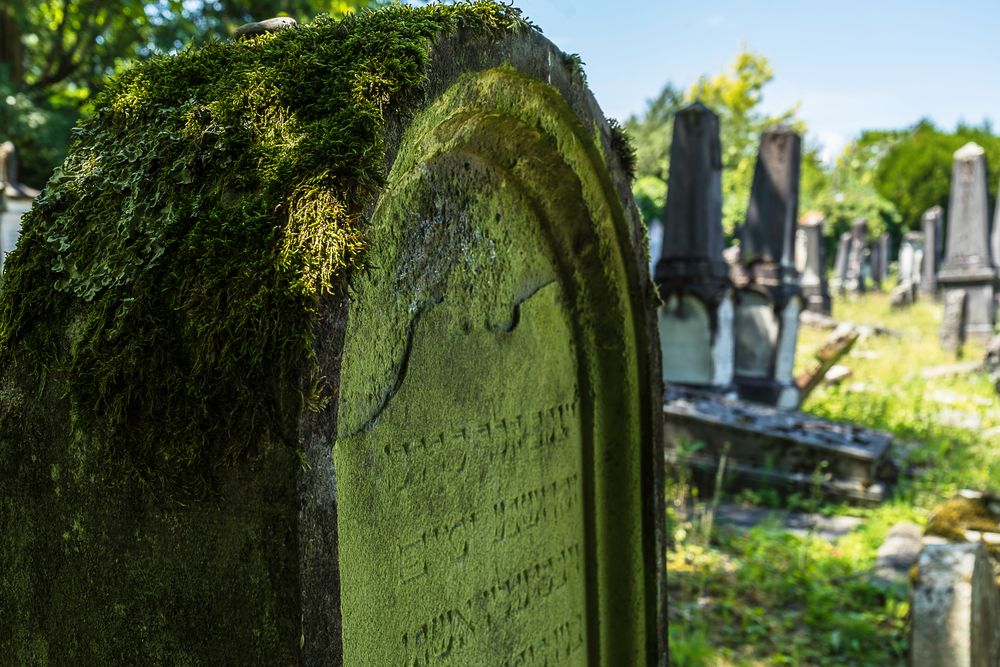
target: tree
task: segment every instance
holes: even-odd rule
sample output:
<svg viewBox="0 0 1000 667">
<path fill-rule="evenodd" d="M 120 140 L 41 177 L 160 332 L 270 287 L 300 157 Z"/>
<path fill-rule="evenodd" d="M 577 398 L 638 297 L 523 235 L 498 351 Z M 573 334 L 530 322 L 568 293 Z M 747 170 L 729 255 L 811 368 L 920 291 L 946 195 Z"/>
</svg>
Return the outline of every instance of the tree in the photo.
<svg viewBox="0 0 1000 667">
<path fill-rule="evenodd" d="M 227 38 L 235 27 L 243 23 L 286 14 L 305 21 L 319 13 L 342 14 L 357 8 L 382 4 L 387 0 L 163 0 L 122 0 L 111 4 L 102 0 L 5 0 L 0 7 L 0 108 L 0 140 L 12 139 L 22 156 L 24 180 L 40 184 L 63 158 L 69 129 L 109 74 L 129 61 L 182 49 L 188 44 Z"/>
<path fill-rule="evenodd" d="M 744 222 L 761 131 L 770 126 L 781 123 L 791 124 L 800 133 L 805 134 L 805 124 L 796 118 L 794 108 L 776 116 L 769 116 L 759 110 L 764 88 L 773 78 L 773 73 L 765 57 L 751 52 L 740 52 L 727 71 L 712 77 L 702 77 L 682 96 L 673 85 L 668 83 L 657 98 L 649 102 L 642 116 L 629 118 L 625 125 L 636 147 L 638 180 L 633 190 L 647 223 L 650 219 L 647 198 L 660 189 L 655 181 L 662 181 L 662 192 L 666 192 L 673 115 L 685 104 L 700 101 L 719 114 L 723 169 L 723 223 L 726 234 L 732 236 L 736 227 Z M 827 175 L 815 148 L 807 146 L 803 152 L 802 179 L 803 203 L 812 202 L 827 186 Z M 661 199 L 657 213 L 665 204 Z"/>
<path fill-rule="evenodd" d="M 929 208 L 938 204 L 947 210 L 954 152 L 964 144 L 973 141 L 983 147 L 987 155 L 988 185 L 991 199 L 995 199 L 997 192 L 997 178 L 1000 174 L 1000 137 L 996 136 L 989 125 L 975 126 L 961 125 L 952 133 L 943 132 L 926 119 L 906 131 L 902 131 L 885 153 L 874 173 L 874 185 L 880 194 L 894 203 L 900 213 L 904 228 L 920 229 L 922 214 Z"/>
</svg>

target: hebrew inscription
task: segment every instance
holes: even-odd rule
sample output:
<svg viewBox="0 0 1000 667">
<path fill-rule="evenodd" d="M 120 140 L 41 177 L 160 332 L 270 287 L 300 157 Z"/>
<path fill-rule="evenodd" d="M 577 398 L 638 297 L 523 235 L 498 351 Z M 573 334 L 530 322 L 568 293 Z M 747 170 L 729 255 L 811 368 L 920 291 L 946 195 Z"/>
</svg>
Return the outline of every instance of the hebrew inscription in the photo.
<svg viewBox="0 0 1000 667">
<path fill-rule="evenodd" d="M 397 236 L 400 256 L 371 260 L 386 269 L 386 277 L 364 285 L 364 293 L 381 295 L 351 312 L 345 347 L 343 405 L 335 448 L 344 664 L 413 667 L 487 665 L 580 665 L 588 660 L 585 470 L 584 399 L 580 394 L 573 320 L 552 258 L 545 256 L 544 225 L 533 219 L 514 224 L 504 216 L 531 210 L 517 190 L 486 181 L 482 199 L 463 193 L 461 206 L 434 193 L 416 220 L 413 208 L 396 212 L 384 232 Z M 433 170 L 417 172 L 408 184 L 421 194 L 433 189 Z M 476 172 L 461 165 L 463 183 L 476 182 Z"/>
</svg>

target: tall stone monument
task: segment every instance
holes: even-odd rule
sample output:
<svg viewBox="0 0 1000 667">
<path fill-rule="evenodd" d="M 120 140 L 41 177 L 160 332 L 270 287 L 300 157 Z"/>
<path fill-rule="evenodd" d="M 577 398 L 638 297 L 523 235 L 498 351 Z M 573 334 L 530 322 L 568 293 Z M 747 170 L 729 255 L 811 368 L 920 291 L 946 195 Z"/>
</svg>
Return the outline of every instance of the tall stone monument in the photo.
<svg viewBox="0 0 1000 667">
<path fill-rule="evenodd" d="M 937 275 L 942 257 L 944 230 L 944 212 L 940 206 L 934 206 L 926 211 L 922 217 L 922 226 L 924 237 L 924 250 L 921 270 L 920 291 L 932 295 L 936 295 L 938 291 Z"/>
<path fill-rule="evenodd" d="M 801 139 L 790 127 L 778 126 L 762 133 L 745 226 L 741 228 L 740 262 L 732 273 L 737 292 L 734 325 L 735 347 L 735 381 L 741 398 L 784 407 L 794 407 L 798 401 L 798 391 L 792 376 L 802 300 L 794 258 L 795 234 L 797 224 L 801 150 Z"/>
<path fill-rule="evenodd" d="M 812 212 L 802 216 L 796 234 L 795 263 L 800 276 L 800 285 L 806 310 L 827 315 L 831 314 L 831 301 L 826 274 L 823 228 L 825 219 L 821 213 Z"/>
<path fill-rule="evenodd" d="M 967 337 L 987 338 L 992 335 L 995 319 L 995 296 L 998 285 L 998 275 L 991 249 L 985 152 L 978 144 L 969 143 L 955 152 L 949 204 L 949 219 L 945 257 L 937 276 L 946 300 L 950 292 L 961 291 L 965 294 L 964 318 L 961 325 Z"/>
<path fill-rule="evenodd" d="M 723 258 L 721 159 L 718 116 L 704 105 L 697 103 L 678 111 L 674 123 L 667 199 L 664 212 L 662 253 L 655 270 L 655 278 L 663 303 L 658 312 L 663 378 L 665 382 L 725 390 L 731 387 L 733 371 L 733 307 L 728 267 Z"/>
<path fill-rule="evenodd" d="M 662 397 L 655 316 L 641 220 L 631 197 L 624 138 L 610 127 L 572 61 L 504 4 L 389 6 L 339 23 L 333 19 L 140 64 L 112 83 L 44 196 L 25 217 L 24 234 L 0 284 L 0 578 L 0 656 L 5 664 L 98 665 L 666 665 L 662 485 Z"/>
</svg>

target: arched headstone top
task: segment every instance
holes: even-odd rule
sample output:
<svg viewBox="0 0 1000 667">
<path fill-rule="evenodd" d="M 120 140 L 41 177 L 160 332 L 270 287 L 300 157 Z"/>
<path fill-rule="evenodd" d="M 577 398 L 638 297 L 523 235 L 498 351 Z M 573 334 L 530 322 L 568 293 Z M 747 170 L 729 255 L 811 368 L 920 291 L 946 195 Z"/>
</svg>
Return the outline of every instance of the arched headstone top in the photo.
<svg viewBox="0 0 1000 667">
<path fill-rule="evenodd" d="M 17 635 L 47 643 L 52 661 L 73 662 L 66 648 L 85 644 L 89 661 L 142 661 L 154 647 L 210 664 L 428 664 L 445 645 L 458 663 L 656 664 L 665 660 L 661 471 L 659 353 L 641 223 L 632 199 L 622 138 L 600 113 L 574 58 L 562 53 L 506 4 L 477 2 L 416 8 L 401 5 L 153 59 L 112 81 L 70 156 L 25 218 L 24 235 L 0 287 L 1 460 L 35 461 L 0 491 L 17 527 L 0 546 L 26 549 L 15 574 L 26 586 L 0 592 L 0 608 L 56 599 L 54 607 L 24 614 Z M 84 522 L 70 559 L 61 535 L 76 516 Z M 41 368 L 51 373 L 39 401 L 27 401 Z M 150 627 L 149 640 L 135 641 L 125 627 Z"/>
</svg>

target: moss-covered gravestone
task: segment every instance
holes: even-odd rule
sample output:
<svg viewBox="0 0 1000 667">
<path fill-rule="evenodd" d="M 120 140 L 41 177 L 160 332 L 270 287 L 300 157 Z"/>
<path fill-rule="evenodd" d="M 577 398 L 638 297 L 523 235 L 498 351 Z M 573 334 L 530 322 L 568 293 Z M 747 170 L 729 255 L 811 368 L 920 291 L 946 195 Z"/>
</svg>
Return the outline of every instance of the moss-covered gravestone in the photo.
<svg viewBox="0 0 1000 667">
<path fill-rule="evenodd" d="M 658 350 L 643 241 L 627 178 L 628 148 L 587 92 L 576 60 L 560 52 L 507 6 L 478 4 L 385 10 L 207 47 L 139 65 L 110 84 L 65 162 L 24 220 L 24 235 L 4 274 L 0 304 L 0 654 L 19 664 L 626 665 L 666 662 L 658 470 Z"/>
</svg>

